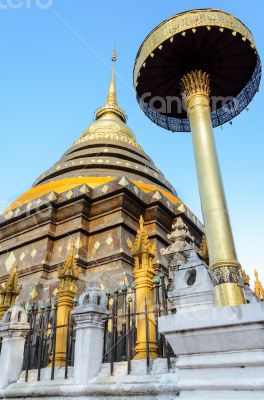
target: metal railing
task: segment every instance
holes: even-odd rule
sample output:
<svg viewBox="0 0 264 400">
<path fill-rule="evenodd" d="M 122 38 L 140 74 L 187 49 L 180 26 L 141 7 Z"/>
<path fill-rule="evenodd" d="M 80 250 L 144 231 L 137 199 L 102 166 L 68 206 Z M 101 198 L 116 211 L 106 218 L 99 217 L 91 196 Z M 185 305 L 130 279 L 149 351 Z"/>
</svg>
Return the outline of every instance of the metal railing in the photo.
<svg viewBox="0 0 264 400">
<path fill-rule="evenodd" d="M 64 376 L 66 380 L 68 376 L 68 367 L 73 366 L 74 361 L 75 332 L 73 319 L 69 316 L 69 321 L 67 325 L 57 325 L 57 312 L 58 310 L 57 299 L 53 299 L 55 300 L 45 305 L 31 304 L 28 310 L 28 320 L 30 327 L 26 340 L 24 355 L 23 369 L 25 372 L 25 381 L 28 381 L 30 370 L 37 370 L 37 380 L 41 381 L 41 370 L 47 367 L 51 367 L 51 380 L 53 380 L 55 375 L 56 338 L 58 330 L 67 327 L 67 334 L 65 338 L 66 344 L 65 372 Z"/>
<path fill-rule="evenodd" d="M 159 333 L 158 324 L 158 318 L 163 315 L 167 315 L 171 311 L 168 306 L 167 289 L 164 275 L 160 274 L 154 278 L 153 294 L 154 304 L 149 305 L 146 300 L 142 306 L 140 312 L 136 308 L 136 291 L 132 284 L 130 288 L 124 284 L 120 290 L 116 290 L 113 294 L 106 292 L 108 300 L 108 315 L 104 320 L 103 361 L 101 362 L 110 364 L 110 372 L 113 376 L 116 362 L 127 361 L 127 373 L 131 374 L 131 362 L 136 355 L 137 331 L 137 321 L 139 317 L 145 321 L 146 367 L 148 373 L 150 369 L 151 355 L 149 337 L 149 325 L 150 317 L 155 326 L 157 349 L 157 353 L 158 357 L 167 359 L 168 370 L 172 367 L 170 357 L 174 355 L 163 335 Z M 41 381 L 42 368 L 51 367 L 50 378 L 53 381 L 55 377 L 56 357 L 56 342 L 58 338 L 58 331 L 63 328 L 68 334 L 59 335 L 65 342 L 66 353 L 65 362 L 58 364 L 64 368 L 64 379 L 68 378 L 69 367 L 74 366 L 74 356 L 76 335 L 75 334 L 75 325 L 72 316 L 69 316 L 67 325 L 58 325 L 57 320 L 58 304 L 56 298 L 46 304 L 31 304 L 28 309 L 28 320 L 30 328 L 26 340 L 24 355 L 23 369 L 25 376 L 25 381 L 28 382 L 29 378 L 29 372 L 33 370 L 37 371 L 37 380 Z M 77 306 L 76 300 L 74 306 Z"/>
<path fill-rule="evenodd" d="M 120 291 L 116 290 L 113 294 L 107 293 L 108 301 L 108 309 L 109 315 L 104 321 L 104 342 L 103 363 L 110 363 L 110 374 L 114 375 L 114 362 L 127 361 L 127 373 L 131 374 L 131 360 L 136 356 L 137 328 L 137 320 L 139 317 L 145 321 L 146 335 L 145 333 L 146 343 L 146 369 L 148 373 L 150 369 L 150 360 L 151 358 L 149 340 L 149 323 L 150 313 L 154 318 L 155 324 L 156 340 L 158 348 L 158 357 L 167 359 L 167 365 L 169 370 L 171 367 L 171 362 L 170 358 L 174 355 L 169 345 L 166 341 L 164 335 L 159 333 L 158 324 L 158 318 L 171 312 L 168 306 L 167 289 L 165 282 L 165 276 L 162 274 L 154 279 L 154 306 L 150 310 L 146 300 L 142 307 L 143 311 L 137 313 L 136 306 L 136 292 L 133 286 L 128 288 L 124 285 Z"/>
</svg>

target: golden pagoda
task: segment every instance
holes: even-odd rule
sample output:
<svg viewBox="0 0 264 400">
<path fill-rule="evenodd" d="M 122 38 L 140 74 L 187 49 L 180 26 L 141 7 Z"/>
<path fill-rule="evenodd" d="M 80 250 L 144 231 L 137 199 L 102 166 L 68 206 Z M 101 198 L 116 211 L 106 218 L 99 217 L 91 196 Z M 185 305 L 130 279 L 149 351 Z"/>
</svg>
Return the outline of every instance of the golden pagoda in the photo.
<svg viewBox="0 0 264 400">
<path fill-rule="evenodd" d="M 80 270 L 80 292 L 86 286 L 86 280 L 99 279 L 104 287 L 113 290 L 124 274 L 128 277 L 128 284 L 132 282 L 134 262 L 127 243 L 127 239 L 134 241 L 138 228 L 139 217 L 143 216 L 150 240 L 155 238 L 157 246 L 153 263 L 153 269 L 168 269 L 167 259 L 160 253 L 160 249 L 166 247 L 169 243 L 167 236 L 177 215 L 183 215 L 191 226 L 198 246 L 202 244 L 203 226 L 187 207 L 178 197 L 176 191 L 142 148 L 127 123 L 127 116 L 120 107 L 117 98 L 115 67 L 117 56 L 114 50 L 112 58 L 112 70 L 105 105 L 96 111 L 94 121 L 86 128 L 82 134 L 53 166 L 36 179 L 31 189 L 17 198 L 0 217 L 0 282 L 6 281 L 11 262 L 19 261 L 19 274 L 22 287 L 21 299 L 26 302 L 34 297 L 34 302 L 48 299 L 56 294 L 58 283 L 58 270 L 67 257 L 73 240 L 74 244 L 76 263 Z"/>
</svg>

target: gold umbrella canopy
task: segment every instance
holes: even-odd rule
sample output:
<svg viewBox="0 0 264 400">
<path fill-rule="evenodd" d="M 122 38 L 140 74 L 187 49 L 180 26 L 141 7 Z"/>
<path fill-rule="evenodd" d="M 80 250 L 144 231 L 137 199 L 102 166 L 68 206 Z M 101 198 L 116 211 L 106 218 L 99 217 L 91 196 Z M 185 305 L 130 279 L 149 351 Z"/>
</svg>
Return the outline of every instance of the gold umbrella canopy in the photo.
<svg viewBox="0 0 264 400">
<path fill-rule="evenodd" d="M 230 14 L 222 11 L 211 9 L 201 9 L 184 12 L 165 21 L 156 27 L 146 38 L 140 48 L 137 55 L 134 70 L 134 83 L 139 104 L 146 115 L 158 125 L 172 131 L 190 131 L 190 125 L 185 108 L 182 105 L 182 98 L 180 83 L 181 78 L 188 73 L 195 70 L 201 70 L 208 73 L 210 77 L 211 103 L 211 115 L 213 127 L 221 125 L 229 121 L 239 114 L 250 102 L 259 88 L 261 76 L 261 63 L 252 34 L 242 22 Z"/>
</svg>

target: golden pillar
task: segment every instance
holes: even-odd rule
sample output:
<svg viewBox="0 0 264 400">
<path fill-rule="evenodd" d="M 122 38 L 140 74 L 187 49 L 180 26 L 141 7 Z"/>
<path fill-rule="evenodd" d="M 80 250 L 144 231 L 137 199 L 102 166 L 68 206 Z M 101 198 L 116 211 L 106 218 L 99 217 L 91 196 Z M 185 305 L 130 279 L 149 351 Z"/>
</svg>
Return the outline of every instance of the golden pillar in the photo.
<svg viewBox="0 0 264 400">
<path fill-rule="evenodd" d="M 0 302 L 0 321 L 1 321 L 4 314 L 15 302 L 16 299 L 20 292 L 21 287 L 20 289 L 18 282 L 18 280 L 17 265 L 15 265 L 13 270 L 10 274 L 8 278 L 3 287 L 0 286 L 0 293 L 1 297 Z"/>
<path fill-rule="evenodd" d="M 55 366 L 65 366 L 66 361 L 67 343 L 68 324 L 69 322 L 71 312 L 73 308 L 73 303 L 75 295 L 77 290 L 76 286 L 76 282 L 79 276 L 80 270 L 77 266 L 76 261 L 74 255 L 74 243 L 72 243 L 70 249 L 69 253 L 62 267 L 58 271 L 59 275 L 60 285 L 57 294 L 58 299 L 57 322 L 56 338 L 55 361 Z"/>
<path fill-rule="evenodd" d="M 155 275 L 153 267 L 153 258 L 155 257 L 156 245 L 150 243 L 147 232 L 144 226 L 144 221 L 142 215 L 140 218 L 140 226 L 134 244 L 129 240 L 128 243 L 131 253 L 134 259 L 134 268 L 133 272 L 136 295 L 136 313 L 142 313 L 136 317 L 137 335 L 137 341 L 135 351 L 136 352 L 135 359 L 147 359 L 147 328 L 146 323 L 148 323 L 148 331 L 149 349 L 150 357 L 154 359 L 158 357 L 158 349 L 156 339 L 155 316 L 153 312 L 154 310 L 153 287 L 153 279 Z M 146 304 L 148 313 L 146 320 L 145 309 Z"/>
<path fill-rule="evenodd" d="M 220 170 L 213 133 L 211 118 L 210 95 L 210 79 L 208 74 L 201 71 L 195 70 L 183 77 L 181 81 L 181 88 L 186 104 L 189 121 L 191 126 L 198 181 L 200 195 L 208 248 L 210 264 L 215 280 L 215 302 L 217 306 L 232 306 L 245 303 L 245 299 L 241 274 L 241 267 L 237 260 L 235 247 L 228 212 Z"/>
</svg>

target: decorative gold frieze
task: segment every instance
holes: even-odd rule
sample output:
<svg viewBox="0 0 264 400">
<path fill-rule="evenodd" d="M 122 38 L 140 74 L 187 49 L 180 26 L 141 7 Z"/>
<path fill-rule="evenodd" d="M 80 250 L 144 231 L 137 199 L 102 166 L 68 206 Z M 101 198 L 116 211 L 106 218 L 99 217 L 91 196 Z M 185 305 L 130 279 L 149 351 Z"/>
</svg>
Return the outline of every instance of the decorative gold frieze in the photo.
<svg viewBox="0 0 264 400">
<path fill-rule="evenodd" d="M 120 141 L 137 148 L 138 149 L 142 150 L 142 147 L 134 140 L 128 137 L 127 135 L 123 134 L 116 133 L 110 132 L 98 132 L 96 133 L 87 133 L 87 134 L 83 136 L 74 143 L 73 146 L 76 146 L 83 143 L 84 142 L 88 141 L 101 139 L 105 140 L 106 139 L 109 141 Z"/>
<path fill-rule="evenodd" d="M 237 283 L 241 285 L 242 287 L 243 283 L 241 274 L 241 270 L 240 266 L 226 265 L 219 267 L 213 269 L 213 273 L 216 285 L 218 285 L 228 283 Z"/>
<path fill-rule="evenodd" d="M 230 14 L 225 12 L 213 9 L 206 9 L 202 10 L 200 9 L 181 13 L 169 19 L 162 23 L 147 36 L 141 47 L 137 57 L 134 72 L 134 85 L 136 85 L 140 71 L 149 56 L 151 56 L 156 49 L 167 40 L 171 40 L 175 35 L 180 34 L 184 36 L 188 30 L 196 29 L 197 30 L 201 27 L 206 27 L 210 31 L 213 27 L 217 27 L 223 31 L 226 29 L 230 30 L 230 35 L 233 32 L 237 32 L 237 34 L 249 41 L 255 48 L 255 43 L 252 34 L 242 22 Z"/>
<path fill-rule="evenodd" d="M 214 279 L 215 286 L 214 290 L 215 296 L 215 301 L 216 305 L 221 306 L 234 306 L 245 303 L 245 297 L 243 288 L 244 284 L 242 277 L 242 272 L 240 264 L 236 263 L 230 264 L 222 262 L 223 263 L 219 263 L 212 267 L 212 271 Z"/>
</svg>

